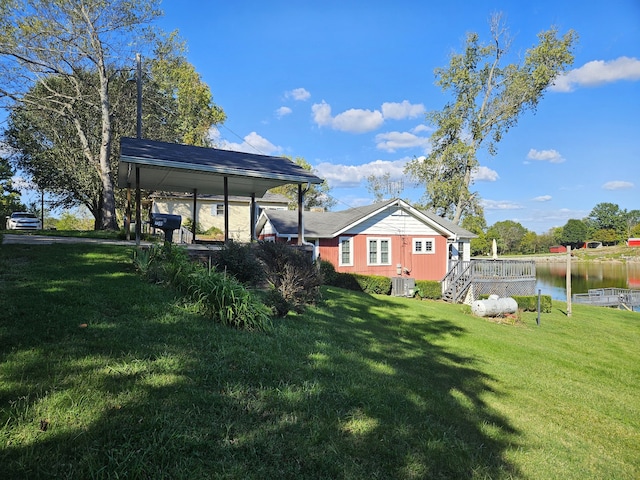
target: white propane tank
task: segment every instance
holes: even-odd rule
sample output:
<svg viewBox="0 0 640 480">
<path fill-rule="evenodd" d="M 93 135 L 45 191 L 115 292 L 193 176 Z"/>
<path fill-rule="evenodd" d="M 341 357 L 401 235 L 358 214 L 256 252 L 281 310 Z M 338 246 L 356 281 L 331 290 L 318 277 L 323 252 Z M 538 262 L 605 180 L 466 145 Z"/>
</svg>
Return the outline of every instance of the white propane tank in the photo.
<svg viewBox="0 0 640 480">
<path fill-rule="evenodd" d="M 516 313 L 518 308 L 517 302 L 513 298 L 509 297 L 500 298 L 495 295 L 491 295 L 488 300 L 477 300 L 472 303 L 471 308 L 473 314 L 482 317 L 488 316 L 489 317 L 493 317 L 509 313 Z"/>
</svg>

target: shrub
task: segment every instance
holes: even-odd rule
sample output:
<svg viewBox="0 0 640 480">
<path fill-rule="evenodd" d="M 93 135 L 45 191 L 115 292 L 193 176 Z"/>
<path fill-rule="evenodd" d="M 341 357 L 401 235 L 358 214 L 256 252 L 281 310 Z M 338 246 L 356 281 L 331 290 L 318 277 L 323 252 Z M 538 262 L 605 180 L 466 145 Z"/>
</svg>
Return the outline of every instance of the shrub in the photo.
<svg viewBox="0 0 640 480">
<path fill-rule="evenodd" d="M 212 261 L 217 270 L 231 275 L 241 282 L 247 285 L 255 286 L 262 282 L 264 278 L 264 273 L 263 268 L 254 251 L 251 244 L 238 243 L 232 241 L 227 243 L 219 250 L 212 255 Z"/>
<path fill-rule="evenodd" d="M 363 292 L 371 294 L 379 294 L 388 295 L 391 291 L 391 280 L 389 277 L 338 272 L 336 272 L 334 266 L 329 262 L 324 260 L 320 262 L 320 270 L 322 274 L 323 283 L 329 285 L 350 290 Z"/>
<path fill-rule="evenodd" d="M 537 307 L 538 295 L 534 295 L 530 296 L 511 296 L 517 302 L 519 310 L 537 312 Z M 552 309 L 552 299 L 550 295 L 541 295 L 540 300 L 540 309 L 542 313 L 550 313 Z"/>
<path fill-rule="evenodd" d="M 391 291 L 392 283 L 391 279 L 388 277 L 372 275 L 352 274 L 363 292 L 371 294 L 376 294 L 389 295 Z"/>
<path fill-rule="evenodd" d="M 315 303 L 320 296 L 321 274 L 318 267 L 305 252 L 285 244 L 273 242 L 259 242 L 255 249 L 255 254 L 262 264 L 265 278 L 274 289 L 278 290 L 284 300 L 297 312 L 304 310 L 305 305 Z"/>
<path fill-rule="evenodd" d="M 198 271 L 190 275 L 190 282 L 187 292 L 187 297 L 197 312 L 214 319 L 224 325 L 246 330 L 267 330 L 271 328 L 270 309 L 233 277 L 214 271 L 209 271 L 203 267 L 198 267 Z"/>
<path fill-rule="evenodd" d="M 442 287 L 440 281 L 422 280 L 416 280 L 416 296 L 422 299 L 430 299 L 437 300 L 442 298 Z"/>
</svg>

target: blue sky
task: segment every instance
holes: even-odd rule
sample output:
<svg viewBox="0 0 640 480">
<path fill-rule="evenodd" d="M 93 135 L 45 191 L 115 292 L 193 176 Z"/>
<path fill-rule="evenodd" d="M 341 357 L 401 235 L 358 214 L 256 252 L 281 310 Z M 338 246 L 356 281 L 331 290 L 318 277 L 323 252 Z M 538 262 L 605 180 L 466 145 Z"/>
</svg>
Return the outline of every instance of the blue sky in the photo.
<svg viewBox="0 0 640 480">
<path fill-rule="evenodd" d="M 449 98 L 434 83 L 434 68 L 447 66 L 450 53 L 462 50 L 466 33 L 473 30 L 489 41 L 489 18 L 493 12 L 503 12 L 512 40 L 511 53 L 515 58 L 537 42 L 536 34 L 555 25 L 563 33 L 572 28 L 579 36 L 573 68 L 542 100 L 535 114 L 527 111 L 500 144 L 495 158 L 482 151 L 479 156 L 481 167 L 473 187 L 483 199 L 487 223 L 511 219 L 540 234 L 573 218 L 583 218 L 600 202 L 613 202 L 625 209 L 640 209 L 640 4 L 639 0 L 585 1 L 377 1 L 357 2 L 335 1 L 201 1 L 163 0 L 164 17 L 158 24 L 167 31 L 177 29 L 189 47 L 188 57 L 212 91 L 216 103 L 224 108 L 229 120 L 213 134 L 220 147 L 305 158 L 328 181 L 337 200 L 336 210 L 366 204 L 373 198 L 366 188 L 366 175 L 390 172 L 395 179 L 401 177 L 405 162 L 428 152 L 431 127 L 425 120 L 425 111 L 440 109 Z M 424 189 L 408 188 L 402 196 L 418 202 Z"/>
</svg>

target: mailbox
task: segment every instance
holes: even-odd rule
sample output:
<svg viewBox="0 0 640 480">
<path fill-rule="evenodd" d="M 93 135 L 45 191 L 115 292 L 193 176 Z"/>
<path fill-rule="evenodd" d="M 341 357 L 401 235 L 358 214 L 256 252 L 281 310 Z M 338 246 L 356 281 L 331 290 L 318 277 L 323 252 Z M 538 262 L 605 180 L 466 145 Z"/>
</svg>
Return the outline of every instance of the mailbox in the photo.
<svg viewBox="0 0 640 480">
<path fill-rule="evenodd" d="M 150 214 L 150 223 L 152 227 L 159 229 L 164 231 L 165 237 L 165 242 L 171 242 L 172 240 L 174 230 L 179 229 L 181 225 L 181 217 L 182 216 L 178 215 L 155 213 Z"/>
</svg>

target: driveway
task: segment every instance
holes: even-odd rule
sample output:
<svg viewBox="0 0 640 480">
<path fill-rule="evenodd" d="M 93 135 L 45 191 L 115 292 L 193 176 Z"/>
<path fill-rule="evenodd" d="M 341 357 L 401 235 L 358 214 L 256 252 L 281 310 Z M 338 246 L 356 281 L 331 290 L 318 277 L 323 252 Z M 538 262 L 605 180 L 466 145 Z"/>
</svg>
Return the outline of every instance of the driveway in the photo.
<svg viewBox="0 0 640 480">
<path fill-rule="evenodd" d="M 91 238 L 66 237 L 58 236 L 34 235 L 11 234 L 4 234 L 2 244 L 16 244 L 39 245 L 48 245 L 56 243 L 66 243 L 70 244 L 79 243 L 106 244 L 128 246 L 135 246 L 135 240 L 128 241 L 124 240 L 95 239 Z M 144 245 L 149 245 L 149 242 L 140 242 Z"/>
</svg>

